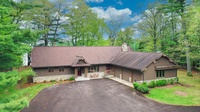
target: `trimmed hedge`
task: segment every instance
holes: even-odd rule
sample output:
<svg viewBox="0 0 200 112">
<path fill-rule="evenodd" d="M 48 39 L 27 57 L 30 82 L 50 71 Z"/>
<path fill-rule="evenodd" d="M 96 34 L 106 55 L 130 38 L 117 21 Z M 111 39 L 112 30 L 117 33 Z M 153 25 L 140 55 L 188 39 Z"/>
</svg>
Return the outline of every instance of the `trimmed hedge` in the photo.
<svg viewBox="0 0 200 112">
<path fill-rule="evenodd" d="M 151 88 L 163 86 L 166 86 L 168 84 L 174 84 L 178 82 L 178 77 L 176 78 L 166 80 L 168 79 L 166 79 L 154 81 L 148 82 L 150 83 L 144 82 L 142 84 L 136 83 L 138 82 L 133 82 L 133 84 L 134 88 L 143 93 L 149 93 L 150 90 L 148 89 Z"/>
<path fill-rule="evenodd" d="M 150 84 L 149 82 L 147 86 L 150 88 L 154 88 L 156 85 L 155 81 L 151 81 Z"/>
<path fill-rule="evenodd" d="M 136 82 L 133 82 L 133 85 L 136 90 L 139 85 L 137 82 Z"/>
<path fill-rule="evenodd" d="M 141 86 L 140 84 L 137 88 L 137 90 L 138 90 L 143 93 L 149 93 L 149 87 L 148 89 L 147 85 L 142 84 Z"/>
<path fill-rule="evenodd" d="M 69 79 L 70 81 L 74 81 L 76 79 L 74 78 L 76 77 L 73 76 L 69 77 Z"/>
<path fill-rule="evenodd" d="M 137 83 L 138 82 L 133 82 L 133 84 L 134 88 L 143 93 L 149 93 L 149 88 L 147 87 L 147 83 L 145 82 L 141 84 Z"/>
<path fill-rule="evenodd" d="M 162 86 L 166 86 L 167 84 L 167 80 L 159 80 L 157 81 L 156 82 L 156 86 L 159 86 L 157 87 Z"/>
</svg>

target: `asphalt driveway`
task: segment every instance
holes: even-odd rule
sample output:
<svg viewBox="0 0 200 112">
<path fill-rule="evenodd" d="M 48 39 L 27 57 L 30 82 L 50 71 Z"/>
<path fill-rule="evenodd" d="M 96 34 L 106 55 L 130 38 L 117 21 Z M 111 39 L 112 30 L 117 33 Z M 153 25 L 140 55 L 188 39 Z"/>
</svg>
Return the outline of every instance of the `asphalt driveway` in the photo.
<svg viewBox="0 0 200 112">
<path fill-rule="evenodd" d="M 139 95 L 130 88 L 117 82 L 107 79 L 99 79 L 97 80 L 93 80 L 81 82 L 76 82 L 65 84 L 55 85 L 51 87 L 45 89 L 40 92 L 30 103 L 29 107 L 26 108 L 21 111 L 23 112 L 200 112 L 200 107 L 195 107 L 175 106 L 158 103 L 154 101 L 150 100 Z"/>
</svg>

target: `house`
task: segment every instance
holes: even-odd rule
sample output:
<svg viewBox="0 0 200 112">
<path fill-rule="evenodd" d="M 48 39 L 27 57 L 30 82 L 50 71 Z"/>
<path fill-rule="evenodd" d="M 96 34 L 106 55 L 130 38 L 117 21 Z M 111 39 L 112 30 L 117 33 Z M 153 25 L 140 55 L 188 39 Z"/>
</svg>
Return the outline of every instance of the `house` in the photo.
<svg viewBox="0 0 200 112">
<path fill-rule="evenodd" d="M 122 47 L 116 47 L 112 46 L 108 47 L 37 47 L 33 48 L 31 56 L 32 60 L 31 66 L 37 75 L 34 79 L 35 82 L 41 82 L 45 80 L 47 81 L 54 80 L 67 79 L 72 76 L 76 78 L 83 78 L 87 79 L 98 78 L 103 77 L 107 75 L 112 75 L 114 76 L 130 82 L 137 81 L 145 81 L 152 80 L 160 78 L 172 78 L 177 77 L 177 65 L 165 55 L 161 53 L 150 53 L 134 52 L 125 44 L 123 44 Z"/>
</svg>

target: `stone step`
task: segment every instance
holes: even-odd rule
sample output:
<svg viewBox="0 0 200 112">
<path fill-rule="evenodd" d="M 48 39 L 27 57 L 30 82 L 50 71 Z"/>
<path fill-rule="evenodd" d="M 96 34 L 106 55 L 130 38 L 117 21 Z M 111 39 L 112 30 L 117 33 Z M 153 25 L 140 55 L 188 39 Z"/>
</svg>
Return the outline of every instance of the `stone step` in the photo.
<svg viewBox="0 0 200 112">
<path fill-rule="evenodd" d="M 74 81 L 85 81 L 90 80 L 90 78 L 78 77 L 74 79 L 76 80 Z"/>
<path fill-rule="evenodd" d="M 113 78 L 115 76 L 111 75 L 106 75 L 105 78 Z"/>
</svg>

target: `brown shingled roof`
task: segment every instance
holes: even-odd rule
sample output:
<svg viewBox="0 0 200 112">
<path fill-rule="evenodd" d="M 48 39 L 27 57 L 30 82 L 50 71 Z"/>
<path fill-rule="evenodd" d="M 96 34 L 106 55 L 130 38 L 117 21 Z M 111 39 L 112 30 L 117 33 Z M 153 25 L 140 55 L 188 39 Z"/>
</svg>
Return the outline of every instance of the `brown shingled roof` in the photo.
<svg viewBox="0 0 200 112">
<path fill-rule="evenodd" d="M 111 62 L 111 64 L 124 67 L 137 70 L 143 70 L 154 61 L 158 59 L 162 56 L 164 55 L 161 53 L 150 53 L 134 52 L 122 52 L 118 53 L 115 57 Z"/>
<path fill-rule="evenodd" d="M 163 56 L 166 57 L 164 54 L 160 53 L 150 53 L 134 52 L 129 48 L 128 52 L 122 52 L 121 47 L 117 47 L 111 46 L 113 47 L 35 47 L 32 51 L 32 65 L 30 65 L 34 68 L 41 67 L 45 67 L 66 66 L 70 66 L 74 67 L 79 66 L 88 66 L 94 64 L 109 64 L 123 67 L 137 70 L 142 71 L 153 62 Z M 79 59 L 80 58 L 86 62 L 85 64 L 80 64 L 76 65 Z"/>
<path fill-rule="evenodd" d="M 41 67 L 60 66 L 71 66 L 71 65 L 76 57 L 77 56 L 83 56 L 86 61 L 90 64 L 109 64 L 112 59 L 117 53 L 121 52 L 121 47 L 35 47 L 32 51 L 32 65 L 30 65 L 34 68 L 37 67 Z M 129 51 L 131 51 L 130 49 L 129 47 Z"/>
</svg>

